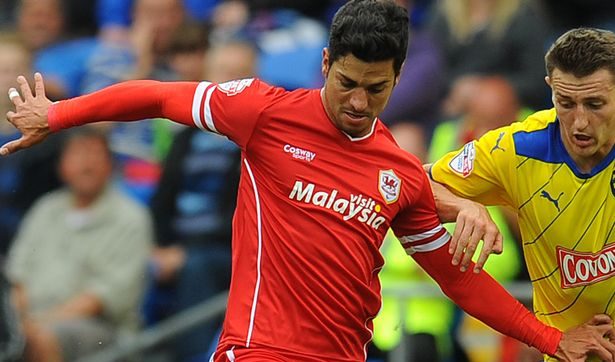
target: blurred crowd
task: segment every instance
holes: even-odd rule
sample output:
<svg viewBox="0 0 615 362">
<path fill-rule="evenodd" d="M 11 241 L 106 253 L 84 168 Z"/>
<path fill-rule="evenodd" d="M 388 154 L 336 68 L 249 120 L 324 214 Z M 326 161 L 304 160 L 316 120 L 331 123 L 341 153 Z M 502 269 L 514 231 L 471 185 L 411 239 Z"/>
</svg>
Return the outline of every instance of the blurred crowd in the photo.
<svg viewBox="0 0 615 362">
<path fill-rule="evenodd" d="M 240 164 L 240 150 L 224 138 L 162 120 L 128 123 L 100 123 L 78 132 L 56 135 L 37 147 L 0 159 L 0 264 L 12 286 L 26 340 L 26 357 L 34 361 L 72 361 L 106 347 L 122 336 L 153 325 L 226 289 L 230 278 L 230 236 Z M 46 79 L 46 94 L 52 101 L 82 95 L 125 80 L 140 79 L 223 82 L 252 76 L 289 89 L 322 86 L 321 59 L 330 20 L 344 0 L 1 0 L 0 5 L 0 92 L 15 86 L 17 75 L 40 71 Z M 381 119 L 390 127 L 400 146 L 427 163 L 492 129 L 521 120 L 532 111 L 551 107 L 542 58 L 551 41 L 567 29 L 586 25 L 615 30 L 615 1 L 604 0 L 397 0 L 411 15 L 410 44 L 400 80 Z M 404 338 L 411 338 L 409 345 L 432 346 L 409 352 L 415 361 L 468 361 L 453 335 L 459 324 L 458 310 L 445 300 L 419 299 L 403 302 L 385 298 L 382 314 L 375 323 L 373 359 L 381 359 Z M 491 259 L 486 269 L 502 282 L 525 278 L 514 211 L 493 209 L 492 214 L 505 235 L 505 254 Z M 207 361 L 221 321 L 215 320 L 174 339 L 157 352 L 169 361 Z M 428 281 L 392 239 L 382 248 L 387 262 L 382 272 L 383 286 Z M 520 348 L 506 344 L 500 361 L 522 360 Z M 0 144 L 19 136 L 6 121 L 0 121 Z M 13 108 L 8 97 L 0 97 L 0 115 Z"/>
</svg>

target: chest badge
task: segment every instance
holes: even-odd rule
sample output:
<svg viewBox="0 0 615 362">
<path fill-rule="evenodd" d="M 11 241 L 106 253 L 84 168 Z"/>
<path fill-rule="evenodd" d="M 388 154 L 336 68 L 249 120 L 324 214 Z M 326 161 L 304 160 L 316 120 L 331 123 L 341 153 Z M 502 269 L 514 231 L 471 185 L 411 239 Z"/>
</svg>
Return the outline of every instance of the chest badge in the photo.
<svg viewBox="0 0 615 362">
<path fill-rule="evenodd" d="M 389 204 L 393 203 L 397 201 L 399 197 L 401 189 L 401 179 L 397 176 L 393 170 L 379 170 L 379 191 L 386 203 Z"/>
</svg>

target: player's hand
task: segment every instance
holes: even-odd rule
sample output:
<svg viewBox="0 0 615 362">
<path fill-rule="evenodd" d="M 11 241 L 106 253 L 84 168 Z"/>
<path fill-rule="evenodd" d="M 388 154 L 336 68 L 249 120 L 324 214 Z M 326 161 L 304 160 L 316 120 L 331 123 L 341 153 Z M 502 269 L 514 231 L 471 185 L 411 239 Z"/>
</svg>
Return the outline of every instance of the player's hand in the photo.
<svg viewBox="0 0 615 362">
<path fill-rule="evenodd" d="M 15 106 L 16 112 L 10 111 L 7 114 L 7 120 L 21 132 L 21 138 L 7 143 L 0 147 L 0 155 L 5 156 L 43 141 L 49 135 L 50 131 L 48 124 L 47 112 L 52 103 L 46 96 L 45 92 L 43 79 L 41 73 L 36 73 L 34 77 L 35 83 L 34 95 L 25 77 L 20 76 L 16 79 L 19 85 L 20 91 L 14 88 L 9 89 L 9 97 Z"/>
<path fill-rule="evenodd" d="M 594 316 L 591 320 L 581 325 L 568 330 L 564 333 L 560 342 L 555 356 L 559 361 L 570 362 L 584 362 L 590 356 L 596 356 L 603 361 L 611 362 L 615 362 L 615 330 L 612 319 L 608 315 L 602 314 Z"/>
<path fill-rule="evenodd" d="M 486 261 L 490 254 L 500 254 L 503 249 L 503 237 L 485 206 L 469 200 L 465 200 L 457 216 L 456 225 L 449 247 L 449 253 L 453 255 L 452 261 L 453 265 L 460 265 L 460 271 L 465 272 L 469 266 L 481 240 L 483 240 L 481 251 L 474 268 L 474 273 L 479 273 L 482 269 Z"/>
</svg>

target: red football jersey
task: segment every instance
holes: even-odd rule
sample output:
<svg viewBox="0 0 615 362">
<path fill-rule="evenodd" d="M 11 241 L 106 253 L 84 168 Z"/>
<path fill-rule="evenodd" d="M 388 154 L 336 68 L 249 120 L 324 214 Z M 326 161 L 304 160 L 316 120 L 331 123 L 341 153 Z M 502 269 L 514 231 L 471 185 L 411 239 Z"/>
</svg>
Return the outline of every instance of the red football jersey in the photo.
<svg viewBox="0 0 615 362">
<path fill-rule="evenodd" d="M 384 262 L 378 250 L 389 227 L 400 237 L 409 252 L 432 250 L 446 243 L 450 237 L 440 225 L 428 180 L 418 159 L 400 149 L 382 123 L 376 119 L 370 135 L 355 140 L 335 127 L 325 112 L 319 90 L 298 90 L 289 92 L 250 78 L 217 85 L 202 81 L 197 88 L 193 100 L 192 117 L 198 127 L 224 135 L 239 145 L 243 151 L 242 174 L 233 226 L 233 270 L 227 314 L 215 361 L 231 360 L 250 351 L 270 351 L 293 361 L 360 361 L 366 358 L 366 345 L 371 340 L 372 320 L 380 309 L 380 285 L 377 275 Z"/>
</svg>

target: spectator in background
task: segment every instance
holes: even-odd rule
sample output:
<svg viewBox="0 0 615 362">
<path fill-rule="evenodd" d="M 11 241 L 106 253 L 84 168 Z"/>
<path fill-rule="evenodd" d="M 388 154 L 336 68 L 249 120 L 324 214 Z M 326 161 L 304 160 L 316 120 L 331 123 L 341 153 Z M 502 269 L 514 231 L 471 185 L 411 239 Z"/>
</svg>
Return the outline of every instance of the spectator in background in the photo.
<svg viewBox="0 0 615 362">
<path fill-rule="evenodd" d="M 66 32 L 67 20 L 67 8 L 62 0 L 21 0 L 18 7 L 17 28 L 26 45 L 33 55 L 33 66 L 34 70 L 43 72 L 48 75 L 49 82 L 47 86 L 50 99 L 58 99 L 69 96 L 78 96 L 84 75 L 86 62 L 96 45 L 96 40 L 92 38 L 70 39 Z"/>
<path fill-rule="evenodd" d="M 532 5 L 521 0 L 442 0 L 436 3 L 433 20 L 429 28 L 441 48 L 445 62 L 445 72 L 448 83 L 448 95 L 444 104 L 445 117 L 455 117 L 465 112 L 466 103 L 474 91 L 478 75 L 501 75 L 511 83 L 523 105 L 534 109 L 543 107 L 548 102 L 548 92 L 543 82 L 544 70 L 542 55 L 546 45 L 548 30 L 543 19 L 538 16 Z"/>
<path fill-rule="evenodd" d="M 69 135 L 61 154 L 59 172 L 67 187 L 42 197 L 28 213 L 20 229 L 7 261 L 7 273 L 13 285 L 14 296 L 23 319 L 23 325 L 26 335 L 26 359 L 30 361 L 72 361 L 105 346 L 123 333 L 135 330 L 139 326 L 138 307 L 145 282 L 144 272 L 151 241 L 151 225 L 147 212 L 109 186 L 112 163 L 105 136 L 90 128 L 85 128 Z"/>
<path fill-rule="evenodd" d="M 228 40 L 240 36 L 246 37 L 254 42 L 259 50 L 259 62 L 257 71 L 260 78 L 273 84 L 291 89 L 322 86 L 320 70 L 320 55 L 327 42 L 327 31 L 321 19 L 326 9 L 327 1 L 303 1 L 266 0 L 252 1 L 232 0 L 221 3 L 216 9 L 212 18 L 212 43 Z"/>
<path fill-rule="evenodd" d="M 180 132 L 175 139 L 165 163 L 161 180 L 152 200 L 152 211 L 155 221 L 157 245 L 151 257 L 155 282 L 146 307 L 151 322 L 176 313 L 204 301 L 229 288 L 231 263 L 231 224 L 238 186 L 241 156 L 239 148 L 227 139 L 215 134 L 203 132 L 195 128 L 189 128 Z M 241 41 L 235 41 L 223 44 L 219 44 L 207 51 L 204 73 L 193 80 L 205 78 L 217 83 L 254 76 L 256 67 L 256 50 L 251 44 Z M 207 353 L 220 325 L 220 319 L 206 323 L 176 338 L 173 342 L 174 361 L 206 361 L 211 353 Z M 167 300 L 173 301 L 170 305 L 164 305 Z"/>
<path fill-rule="evenodd" d="M 392 94 L 389 102 L 380 117 L 386 122 L 395 138 L 402 148 L 414 154 L 422 161 L 426 161 L 427 147 L 431 133 L 439 117 L 439 106 L 444 89 L 444 79 L 442 74 L 444 69 L 444 62 L 437 44 L 427 32 L 419 29 L 413 28 L 411 23 L 409 34 L 409 44 L 404 68 L 400 76 L 399 81 Z M 414 0 L 397 0 L 398 4 L 406 7 L 411 14 L 414 6 Z"/>
<path fill-rule="evenodd" d="M 193 22 L 188 23 L 184 23 L 174 32 L 169 49 L 169 65 L 171 69 L 176 75 L 179 80 L 193 81 L 202 79 L 203 75 L 207 50 L 209 47 L 209 32 L 207 28 L 204 24 Z M 227 59 L 232 62 L 235 59 Z"/>
<path fill-rule="evenodd" d="M 57 156 L 60 137 L 54 137 L 52 142 L 45 149 L 28 151 L 22 155 L 0 159 L 0 267 L 23 215 L 33 202 L 44 193 L 58 187 L 60 183 L 57 177 L 54 163 Z M 30 67 L 31 61 L 30 53 L 17 33 L 0 33 L 0 87 L 15 86 L 15 77 L 20 74 L 31 73 Z M 0 121 L 0 140 L 4 141 L 19 138 L 19 133 L 12 129 L 8 122 Z M 0 97 L 0 114 L 4 115 L 11 109 L 11 102 L 4 97 Z"/>
<path fill-rule="evenodd" d="M 221 44 L 217 44 L 211 48 L 206 58 L 205 68 L 207 76 L 203 79 L 215 79 L 215 82 L 221 83 L 225 81 L 247 78 L 256 76 L 258 64 L 258 53 L 254 45 L 246 40 L 232 40 Z"/>
<path fill-rule="evenodd" d="M 5 0 L 0 2 L 0 29 L 5 29 L 13 26 L 14 20 L 14 14 L 16 6 L 17 0 Z"/>
<path fill-rule="evenodd" d="M 170 47 L 174 39 L 178 37 L 184 23 L 185 13 L 181 0 L 134 0 L 132 23 L 126 35 L 104 39 L 89 60 L 83 92 L 88 93 L 120 81 L 147 78 L 159 80 L 177 80 L 178 76 L 170 65 Z M 116 162 L 116 181 L 124 191 L 144 204 L 148 204 L 160 176 L 160 163 L 167 151 L 173 135 L 173 129 L 166 121 L 154 120 L 155 121 L 130 124 L 108 124 L 110 145 Z M 193 36 L 194 32 L 186 35 Z"/>
<path fill-rule="evenodd" d="M 98 0 L 96 3 L 96 18 L 102 38 L 111 39 L 124 36 L 131 25 L 134 0 Z M 211 20 L 213 11 L 217 8 L 218 4 L 226 1 L 216 0 L 183 0 L 182 3 L 186 11 L 188 18 L 192 21 L 207 23 Z"/>
</svg>

